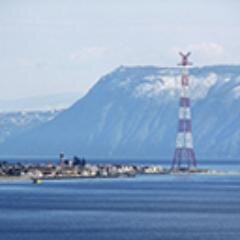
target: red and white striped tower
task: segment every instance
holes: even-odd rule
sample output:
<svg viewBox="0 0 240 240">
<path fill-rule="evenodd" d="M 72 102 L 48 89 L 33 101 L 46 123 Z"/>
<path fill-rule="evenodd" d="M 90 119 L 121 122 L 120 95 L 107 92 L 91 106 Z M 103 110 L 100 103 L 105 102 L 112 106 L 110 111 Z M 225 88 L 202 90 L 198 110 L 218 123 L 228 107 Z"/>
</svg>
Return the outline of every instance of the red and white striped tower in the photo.
<svg viewBox="0 0 240 240">
<path fill-rule="evenodd" d="M 187 164 L 188 168 L 195 168 L 197 164 L 196 165 L 196 160 L 193 145 L 192 129 L 191 122 L 191 111 L 189 91 L 188 65 L 193 65 L 188 60 L 190 53 L 184 54 L 180 52 L 182 59 L 181 63 L 179 64 L 182 68 L 181 82 L 181 86 L 179 106 L 178 129 L 176 140 L 176 148 L 174 154 L 172 165 L 172 169 L 180 169 L 182 164 Z"/>
</svg>

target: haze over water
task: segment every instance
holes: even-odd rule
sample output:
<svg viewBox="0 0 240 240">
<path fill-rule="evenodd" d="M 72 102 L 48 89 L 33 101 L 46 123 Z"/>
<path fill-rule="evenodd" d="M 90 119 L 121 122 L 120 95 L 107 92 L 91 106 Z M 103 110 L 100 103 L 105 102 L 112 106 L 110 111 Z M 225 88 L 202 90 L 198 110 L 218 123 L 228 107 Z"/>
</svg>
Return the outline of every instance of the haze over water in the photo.
<svg viewBox="0 0 240 240">
<path fill-rule="evenodd" d="M 240 176 L 214 175 L 161 175 L 157 176 L 143 176 L 135 178 L 100 179 L 45 181 L 40 185 L 34 185 L 27 181 L 5 182 L 0 182 L 0 225 L 1 239 L 16 240 L 41 239 L 62 239 L 92 239 L 96 240 L 101 239 L 179 239 L 209 239 L 213 240 L 226 239 L 240 239 L 240 230 L 239 226 L 240 218 Z M 238 164 L 233 164 L 222 167 L 234 170 L 239 169 Z M 215 168 L 221 168 L 220 164 Z"/>
</svg>

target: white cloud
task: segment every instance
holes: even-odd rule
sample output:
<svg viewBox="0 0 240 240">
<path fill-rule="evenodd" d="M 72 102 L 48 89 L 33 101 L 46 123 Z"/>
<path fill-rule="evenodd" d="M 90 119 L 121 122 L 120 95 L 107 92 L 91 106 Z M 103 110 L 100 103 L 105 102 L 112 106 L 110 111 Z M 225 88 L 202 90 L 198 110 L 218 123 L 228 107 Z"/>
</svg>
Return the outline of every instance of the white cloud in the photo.
<svg viewBox="0 0 240 240">
<path fill-rule="evenodd" d="M 18 58 L 16 61 L 18 66 L 20 66 L 22 68 L 32 68 L 43 69 L 47 69 L 49 64 L 49 63 L 44 60 L 39 59 L 35 59 L 22 57 L 23 58 Z"/>
<path fill-rule="evenodd" d="M 22 67 L 33 67 L 35 64 L 35 62 L 30 59 L 26 58 L 18 58 L 17 60 L 17 64 L 21 66 Z"/>
<path fill-rule="evenodd" d="M 72 61 L 83 61 L 92 59 L 99 58 L 106 55 L 109 51 L 107 48 L 103 47 L 84 47 L 86 48 L 82 48 L 74 52 L 73 52 L 69 55 L 69 59 Z"/>
<path fill-rule="evenodd" d="M 215 43 L 210 43 L 202 42 L 204 43 L 197 44 L 193 44 L 189 45 L 190 52 L 191 51 L 200 52 L 208 57 L 221 57 L 225 52 L 224 48 L 221 44 Z"/>
</svg>

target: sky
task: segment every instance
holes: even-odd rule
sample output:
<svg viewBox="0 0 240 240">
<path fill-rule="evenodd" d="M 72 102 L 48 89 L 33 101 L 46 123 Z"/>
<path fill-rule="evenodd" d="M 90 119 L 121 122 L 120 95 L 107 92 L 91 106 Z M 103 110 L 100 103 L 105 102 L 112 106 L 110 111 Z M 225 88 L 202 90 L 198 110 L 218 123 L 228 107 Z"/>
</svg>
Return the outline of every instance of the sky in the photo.
<svg viewBox="0 0 240 240">
<path fill-rule="evenodd" d="M 36 96 L 66 93 L 74 93 L 84 94 L 104 75 L 121 65 L 140 65 L 175 66 L 179 61 L 178 51 L 192 51 L 191 61 L 197 66 L 217 64 L 240 64 L 240 0 L 232 0 L 124 0 L 118 1 L 106 0 L 0 0 L 0 99 L 6 100 Z"/>
</svg>

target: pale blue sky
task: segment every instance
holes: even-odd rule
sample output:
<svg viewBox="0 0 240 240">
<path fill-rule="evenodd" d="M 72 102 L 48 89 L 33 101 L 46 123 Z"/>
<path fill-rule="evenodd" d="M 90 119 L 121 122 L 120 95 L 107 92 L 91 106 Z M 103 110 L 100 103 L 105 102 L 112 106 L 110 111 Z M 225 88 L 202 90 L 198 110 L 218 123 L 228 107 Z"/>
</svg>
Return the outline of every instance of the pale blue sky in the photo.
<svg viewBox="0 0 240 240">
<path fill-rule="evenodd" d="M 179 60 L 176 52 L 180 49 L 193 51 L 192 60 L 196 65 L 204 65 L 228 63 L 240 64 L 240 0 L 234 0 L 118 0 L 10 0 L 0 0 L 0 99 L 8 99 L 38 95 L 53 94 L 65 92 L 85 92 L 102 76 L 120 65 L 143 65 L 174 66 Z"/>
</svg>

